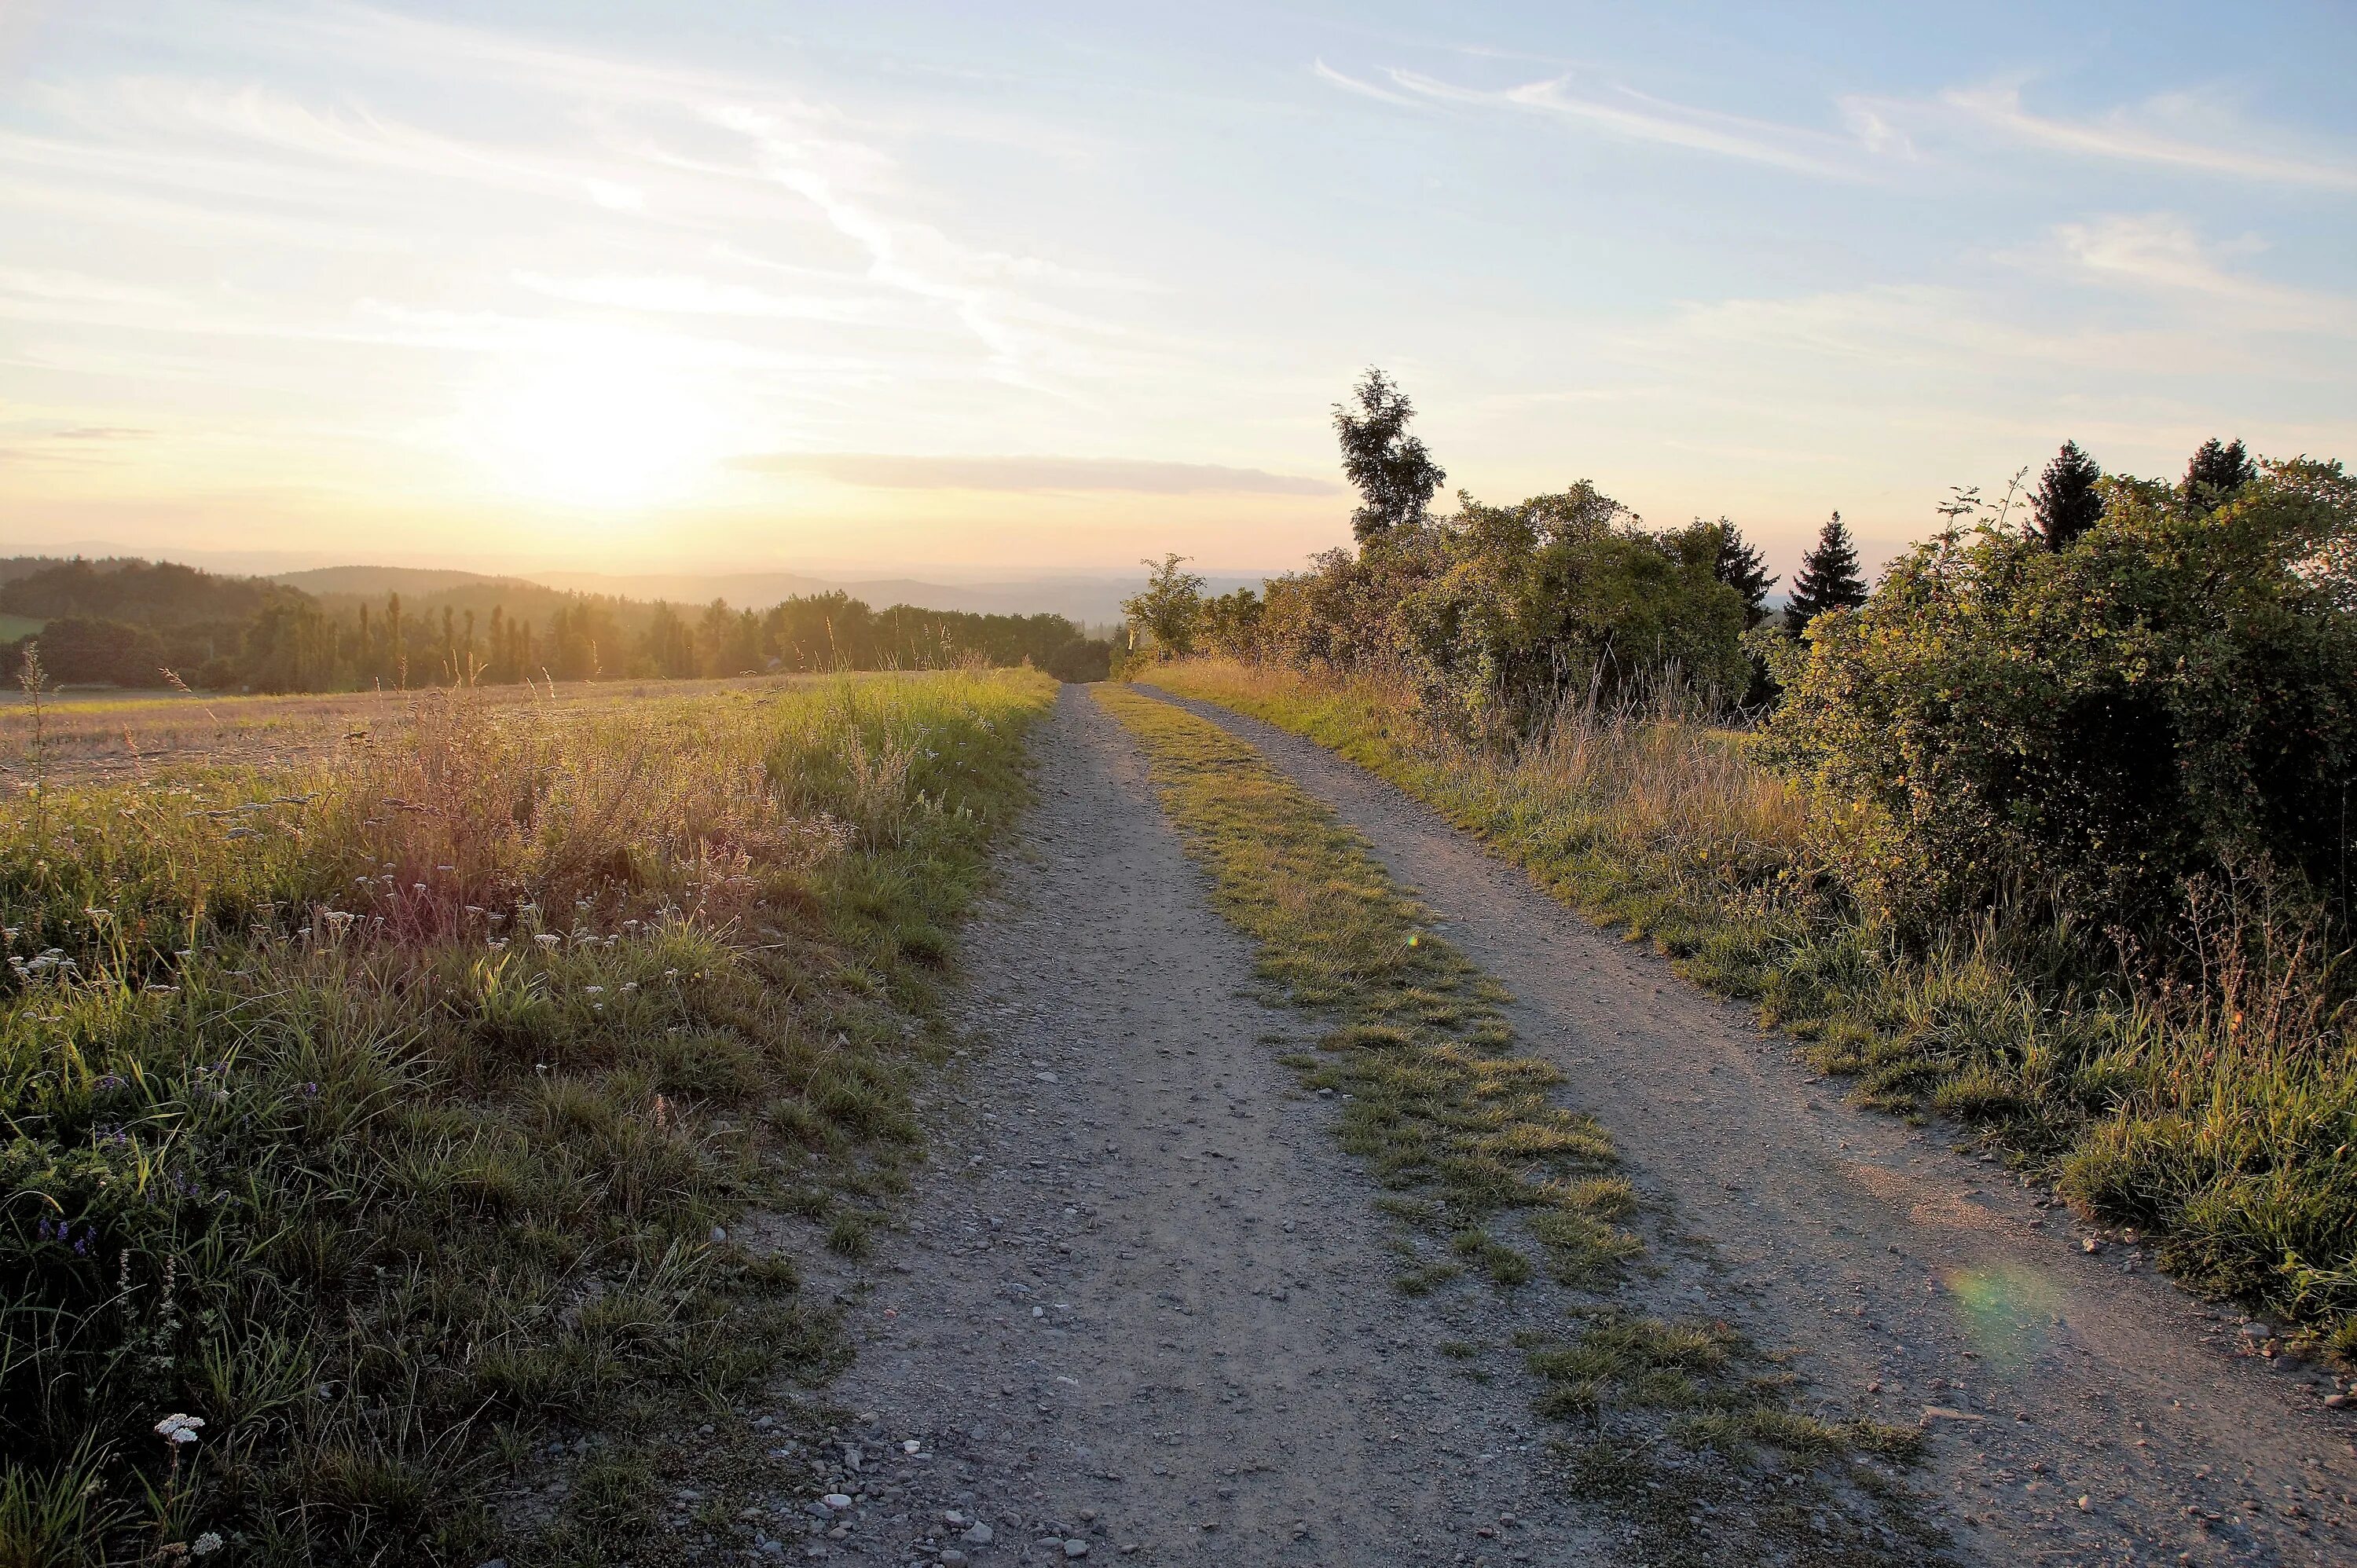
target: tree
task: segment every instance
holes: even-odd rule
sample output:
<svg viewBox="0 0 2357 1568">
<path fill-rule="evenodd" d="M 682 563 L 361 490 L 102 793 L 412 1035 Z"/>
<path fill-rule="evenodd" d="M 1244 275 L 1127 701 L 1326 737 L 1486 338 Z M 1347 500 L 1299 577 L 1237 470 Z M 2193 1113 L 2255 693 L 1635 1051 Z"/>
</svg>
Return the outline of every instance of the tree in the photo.
<svg viewBox="0 0 2357 1568">
<path fill-rule="evenodd" d="M 1695 529 L 1709 533 L 1713 549 L 1712 575 L 1737 592 L 1744 603 L 1744 626 L 1747 630 L 1762 623 L 1767 618 L 1765 596 L 1779 579 L 1766 573 L 1763 556 L 1758 548 L 1749 544 L 1738 526 L 1723 516 L 1714 524 L 1696 520 Z"/>
<path fill-rule="evenodd" d="M 1422 521 L 1431 499 L 1446 480 L 1446 472 L 1433 461 L 1423 441 L 1405 433 L 1415 410 L 1407 396 L 1378 369 L 1371 367 L 1354 392 L 1359 413 L 1340 403 L 1333 409 L 1334 424 L 1340 441 L 1345 476 L 1364 499 L 1351 519 L 1355 536 L 1364 545 L 1399 527 Z"/>
<path fill-rule="evenodd" d="M 2035 534 L 2051 550 L 2063 550 L 2102 519 L 2104 502 L 2097 486 L 2103 473 L 2099 466 L 2073 442 L 2066 441 L 2041 474 L 2040 482 L 2032 499 Z"/>
<path fill-rule="evenodd" d="M 2205 515 L 2230 500 L 2258 474 L 2240 438 L 2222 444 L 2215 437 L 2208 440 L 2192 455 L 2180 489 L 2185 507 L 2199 515 Z"/>
<path fill-rule="evenodd" d="M 1804 555 L 1795 579 L 1786 612 L 1787 627 L 1798 636 L 1813 619 L 1829 610 L 1857 607 L 1867 600 L 1867 585 L 1859 574 L 1859 564 L 1855 546 L 1838 511 L 1835 511 L 1821 532 L 1817 544 Z"/>
<path fill-rule="evenodd" d="M 1159 563 L 1145 561 L 1151 573 L 1146 589 L 1121 606 L 1132 624 L 1147 630 L 1157 647 L 1174 657 L 1193 653 L 1195 634 L 1201 616 L 1204 578 L 1180 569 L 1187 558 L 1171 553 Z"/>
</svg>

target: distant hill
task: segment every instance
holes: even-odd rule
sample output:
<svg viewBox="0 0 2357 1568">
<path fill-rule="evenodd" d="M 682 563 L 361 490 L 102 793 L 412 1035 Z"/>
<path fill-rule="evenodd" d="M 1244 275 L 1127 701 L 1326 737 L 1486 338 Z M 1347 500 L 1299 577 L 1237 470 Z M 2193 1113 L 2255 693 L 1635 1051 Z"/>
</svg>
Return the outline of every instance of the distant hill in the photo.
<svg viewBox="0 0 2357 1568">
<path fill-rule="evenodd" d="M 183 627 L 240 623 L 276 600 L 292 597 L 286 588 L 264 579 L 219 575 L 177 564 L 130 559 L 75 560 L 49 563 L 0 584 L 0 612 L 43 620 L 66 617 L 109 619 L 168 630 Z"/>
<path fill-rule="evenodd" d="M 526 585 L 522 578 L 487 575 L 467 571 L 368 565 L 344 565 L 269 575 L 272 580 L 317 596 L 355 595 L 378 597 L 395 591 L 407 597 L 479 585 Z"/>
</svg>

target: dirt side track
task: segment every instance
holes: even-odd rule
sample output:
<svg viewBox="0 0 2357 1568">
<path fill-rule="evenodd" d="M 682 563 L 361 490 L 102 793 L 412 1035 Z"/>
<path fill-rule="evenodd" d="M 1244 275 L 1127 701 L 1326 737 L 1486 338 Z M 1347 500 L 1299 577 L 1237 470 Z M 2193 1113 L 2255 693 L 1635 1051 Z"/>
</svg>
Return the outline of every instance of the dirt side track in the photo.
<svg viewBox="0 0 2357 1568">
<path fill-rule="evenodd" d="M 1844 1106 L 1840 1083 L 1820 1080 L 1741 1010 L 1681 983 L 1659 958 L 1598 930 L 1396 788 L 1297 736 L 1209 704 L 1178 702 L 1242 737 L 1365 835 L 1389 870 L 1448 921 L 1445 933 L 1516 995 L 1510 1014 L 1526 1050 L 1552 1058 L 1567 1073 L 1566 1099 L 1603 1119 L 1641 1188 L 1716 1252 L 1715 1306 L 1772 1345 L 1791 1347 L 1816 1391 L 1887 1421 L 1923 1421 L 1936 1436 L 1927 1487 L 1964 1547 L 1994 1563 L 2357 1563 L 2357 1424 L 2320 1405 L 2307 1370 L 2253 1354 L 2232 1316 L 2205 1309 L 2116 1246 L 2090 1256 L 2066 1211 L 2045 1208 L 1998 1166 L 1953 1154 L 1943 1135 Z"/>
</svg>

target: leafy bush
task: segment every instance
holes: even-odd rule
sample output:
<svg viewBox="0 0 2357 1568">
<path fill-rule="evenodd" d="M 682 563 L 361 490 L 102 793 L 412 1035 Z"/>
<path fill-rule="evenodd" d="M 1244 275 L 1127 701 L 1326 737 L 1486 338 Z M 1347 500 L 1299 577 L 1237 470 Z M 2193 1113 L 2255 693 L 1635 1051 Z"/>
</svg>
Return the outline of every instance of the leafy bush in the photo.
<svg viewBox="0 0 2357 1568">
<path fill-rule="evenodd" d="M 1867 606 L 1819 618 L 1779 674 L 1790 695 L 1764 735 L 1762 755 L 1813 797 L 1827 861 L 1864 908 L 1919 934 L 2006 902 L 2092 926 L 2149 931 L 2179 907 L 2187 882 L 2233 866 L 2272 865 L 2348 908 L 2349 788 L 2357 765 L 2357 628 L 2344 579 L 2357 489 L 2335 465 L 2279 464 L 2215 511 L 2187 509 L 2156 488 L 2112 482 L 2104 521 L 2062 551 L 1991 523 L 1925 542 L 1893 565 Z"/>
<path fill-rule="evenodd" d="M 1318 558 L 1311 572 L 1271 580 L 1247 635 L 1216 639 L 1222 651 L 1310 668 L 1398 674 L 1409 682 L 1426 714 L 1454 735 L 1500 740 L 1538 732 L 1564 703 L 1617 705 L 1623 694 L 1649 690 L 1668 671 L 1721 702 L 1739 701 L 1752 679 L 1743 645 L 1745 596 L 1717 575 L 1726 530 L 1714 522 L 1659 534 L 1637 529 L 1627 510 L 1584 481 L 1566 491 L 1495 508 L 1461 495 L 1455 515 L 1392 528 L 1355 554 L 1339 550 Z"/>
</svg>

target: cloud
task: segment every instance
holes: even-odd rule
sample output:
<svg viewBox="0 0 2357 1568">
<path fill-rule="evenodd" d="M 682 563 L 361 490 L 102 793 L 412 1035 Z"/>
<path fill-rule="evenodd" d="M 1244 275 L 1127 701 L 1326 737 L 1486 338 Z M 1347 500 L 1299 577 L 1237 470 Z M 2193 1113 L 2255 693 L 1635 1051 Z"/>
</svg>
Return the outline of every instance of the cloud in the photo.
<svg viewBox="0 0 2357 1568">
<path fill-rule="evenodd" d="M 1500 89 L 1465 87 L 1400 68 L 1385 68 L 1390 89 L 1332 70 L 1320 59 L 1315 74 L 1339 88 L 1401 105 L 1448 103 L 1534 114 L 1623 141 L 1660 145 L 1831 178 L 1865 178 L 1852 138 L 1673 102 L 1614 83 L 1594 91 L 1578 87 L 1568 74 Z"/>
<path fill-rule="evenodd" d="M 49 435 L 54 439 L 104 442 L 144 439 L 156 434 L 151 430 L 134 427 L 112 426 L 79 426 L 52 431 Z"/>
<path fill-rule="evenodd" d="M 1167 495 L 1228 494 L 1321 496 L 1336 493 L 1339 487 L 1329 481 L 1251 468 L 1147 460 L 1044 456 L 935 456 L 845 453 L 749 455 L 730 460 L 732 467 L 753 472 L 807 475 L 857 488 L 892 489 L 954 489 L 994 492 L 1071 491 Z"/>
<path fill-rule="evenodd" d="M 1313 74 L 1318 79 L 1344 91 L 1401 107 L 1421 108 L 1425 105 L 1416 98 L 1386 90 L 1371 82 L 1347 75 L 1329 67 L 1321 58 L 1313 61 Z"/>
<path fill-rule="evenodd" d="M 2187 92 L 2163 95 L 2093 118 L 2072 119 L 2040 113 L 2025 106 L 2018 85 L 1996 82 L 1946 91 L 1931 102 L 1857 98 L 1845 101 L 1846 112 L 1880 124 L 1947 119 L 2021 145 L 2070 154 L 2160 166 L 2239 178 L 2346 191 L 2357 189 L 2357 154 L 2288 146 L 2280 133 L 2251 125 L 2217 100 Z"/>
<path fill-rule="evenodd" d="M 2131 287 L 2146 293 L 2190 295 L 2233 310 L 2233 319 L 2246 329 L 2346 334 L 2357 329 L 2357 299 L 2286 285 L 2225 268 L 2218 259 L 2221 254 L 2246 254 L 2261 247 L 2248 239 L 2220 246 L 2206 244 L 2195 225 L 2179 215 L 2165 212 L 2137 215 L 2115 214 L 2055 227 L 2047 253 L 2083 280 Z M 2037 264 L 2040 255 L 2034 252 L 2007 259 Z"/>
</svg>

